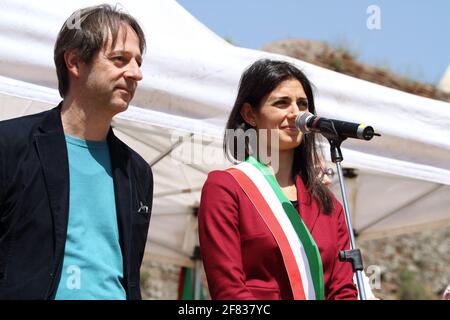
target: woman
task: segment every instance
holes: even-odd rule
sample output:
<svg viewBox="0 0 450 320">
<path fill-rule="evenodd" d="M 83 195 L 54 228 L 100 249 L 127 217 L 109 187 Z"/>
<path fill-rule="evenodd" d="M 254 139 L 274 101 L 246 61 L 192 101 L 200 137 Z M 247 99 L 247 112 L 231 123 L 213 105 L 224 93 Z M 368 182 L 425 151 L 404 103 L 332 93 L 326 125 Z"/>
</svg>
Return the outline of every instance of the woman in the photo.
<svg viewBox="0 0 450 320">
<path fill-rule="evenodd" d="M 242 75 L 237 98 L 227 124 L 224 145 L 226 155 L 236 162 L 246 160 L 227 170 L 210 172 L 203 188 L 199 214 L 199 238 L 205 270 L 212 299 L 356 299 L 357 292 L 352 280 L 351 264 L 338 261 L 339 250 L 349 249 L 349 240 L 342 207 L 319 179 L 320 161 L 316 148 L 314 135 L 305 136 L 295 128 L 295 119 L 299 113 L 307 111 L 315 113 L 313 94 L 311 85 L 303 73 L 287 62 L 267 60 L 259 60 L 250 66 Z M 255 143 L 246 142 L 244 149 L 235 143 L 241 136 L 232 136 L 231 132 L 251 132 L 254 128 L 259 145 L 264 141 L 266 150 L 258 149 Z"/>
</svg>

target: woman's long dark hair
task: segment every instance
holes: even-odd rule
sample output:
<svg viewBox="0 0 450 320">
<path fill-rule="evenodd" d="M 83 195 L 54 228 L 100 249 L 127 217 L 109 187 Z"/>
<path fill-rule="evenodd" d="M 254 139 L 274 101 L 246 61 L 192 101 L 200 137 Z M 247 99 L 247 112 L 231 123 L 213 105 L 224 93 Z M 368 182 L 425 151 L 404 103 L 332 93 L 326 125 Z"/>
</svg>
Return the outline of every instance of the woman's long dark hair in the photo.
<svg viewBox="0 0 450 320">
<path fill-rule="evenodd" d="M 230 129 L 235 130 L 241 129 L 245 131 L 251 128 L 244 120 L 240 112 L 244 103 L 249 103 L 252 108 L 256 109 L 260 108 L 261 101 L 275 89 L 281 82 L 291 79 L 297 79 L 302 85 L 308 100 L 308 111 L 315 114 L 315 110 L 313 92 L 311 84 L 303 72 L 288 62 L 265 59 L 261 59 L 253 63 L 243 74 L 241 78 L 237 97 L 226 126 L 224 141 L 223 145 L 225 154 L 228 159 L 233 162 L 243 160 L 237 158 L 237 153 L 236 144 L 232 144 L 229 135 Z M 302 143 L 294 150 L 293 173 L 293 179 L 298 174 L 302 179 L 311 195 L 317 200 L 322 210 L 328 213 L 333 209 L 333 205 L 330 193 L 327 187 L 323 185 L 319 178 L 320 164 L 321 156 L 316 145 L 316 138 L 314 134 L 304 135 Z M 246 143 L 245 157 L 249 155 L 248 148 L 248 143 Z"/>
</svg>

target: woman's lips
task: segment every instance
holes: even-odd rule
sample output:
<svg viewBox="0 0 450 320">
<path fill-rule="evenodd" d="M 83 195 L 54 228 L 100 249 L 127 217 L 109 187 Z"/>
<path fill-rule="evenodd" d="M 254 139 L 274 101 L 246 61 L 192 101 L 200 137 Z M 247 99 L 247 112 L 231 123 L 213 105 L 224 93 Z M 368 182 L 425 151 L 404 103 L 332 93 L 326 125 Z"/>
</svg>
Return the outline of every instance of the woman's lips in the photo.
<svg viewBox="0 0 450 320">
<path fill-rule="evenodd" d="M 282 127 L 281 128 L 281 129 L 286 131 L 293 132 L 299 132 L 298 128 L 297 128 L 294 126 L 284 126 Z"/>
</svg>

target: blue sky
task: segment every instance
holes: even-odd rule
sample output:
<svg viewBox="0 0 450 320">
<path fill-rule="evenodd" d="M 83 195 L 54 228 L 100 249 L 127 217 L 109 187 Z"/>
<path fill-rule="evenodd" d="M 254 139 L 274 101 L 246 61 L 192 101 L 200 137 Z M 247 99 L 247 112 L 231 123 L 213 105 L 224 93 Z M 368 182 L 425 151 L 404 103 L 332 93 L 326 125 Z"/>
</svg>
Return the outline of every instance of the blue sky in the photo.
<svg viewBox="0 0 450 320">
<path fill-rule="evenodd" d="M 450 63 L 450 1 L 444 0 L 370 0 L 343 0 L 339 1 L 329 0 L 207 0 L 176 0 L 189 12 L 218 35 L 231 38 L 237 46 L 257 49 L 275 40 L 290 38 L 297 38 L 324 41 L 334 46 L 346 47 L 357 54 L 358 60 L 379 66 L 386 67 L 397 73 L 422 82 L 437 84 Z M 379 10 L 379 16 L 372 10 L 367 14 L 368 7 L 375 4 Z M 379 22 L 380 29 L 370 30 L 367 26 L 368 18 L 374 27 Z"/>
</svg>

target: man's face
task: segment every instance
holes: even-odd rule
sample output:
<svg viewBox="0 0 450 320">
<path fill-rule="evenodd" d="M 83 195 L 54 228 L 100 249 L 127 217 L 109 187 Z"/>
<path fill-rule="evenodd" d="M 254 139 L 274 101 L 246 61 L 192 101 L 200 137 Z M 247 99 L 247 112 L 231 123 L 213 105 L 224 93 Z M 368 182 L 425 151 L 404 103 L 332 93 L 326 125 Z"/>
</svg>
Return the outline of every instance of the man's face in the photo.
<svg viewBox="0 0 450 320">
<path fill-rule="evenodd" d="M 80 78 L 82 85 L 80 94 L 89 99 L 88 103 L 92 105 L 100 111 L 112 116 L 118 113 L 126 110 L 133 97 L 138 83 L 143 77 L 140 68 L 142 62 L 142 58 L 139 46 L 139 38 L 133 29 L 129 25 L 123 24 L 119 30 L 115 47 L 111 47 L 112 41 L 110 36 L 105 46 L 96 53 L 89 64 L 82 64 L 80 71 Z"/>
</svg>

